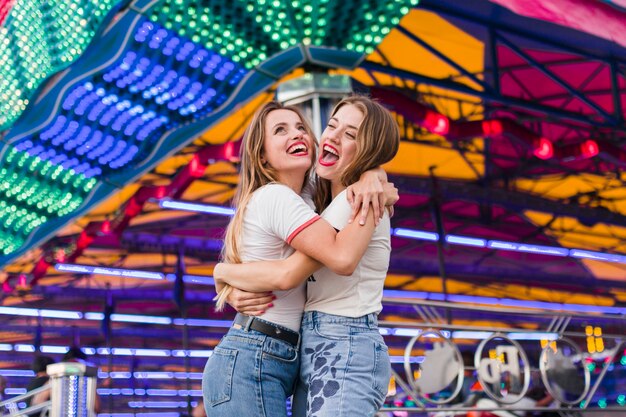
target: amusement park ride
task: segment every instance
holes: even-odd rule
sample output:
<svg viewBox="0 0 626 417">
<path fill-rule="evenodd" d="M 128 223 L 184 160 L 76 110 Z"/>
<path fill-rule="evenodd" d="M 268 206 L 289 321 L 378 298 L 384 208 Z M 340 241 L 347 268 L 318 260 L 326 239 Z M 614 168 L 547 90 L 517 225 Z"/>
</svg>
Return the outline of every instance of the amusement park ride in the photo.
<svg viewBox="0 0 626 417">
<path fill-rule="evenodd" d="M 363 1 L 299 0 L 160 0 L 48 1 L 0 0 L 0 283 L 0 374 L 10 380 L 6 395 L 19 397 L 33 374 L 28 367 L 36 353 L 58 357 L 77 344 L 99 370 L 58 368 L 58 384 L 75 374 L 90 382 L 74 393 L 84 399 L 96 385 L 105 415 L 185 415 L 200 398 L 200 377 L 206 358 L 229 326 L 234 311 L 214 312 L 212 268 L 217 261 L 237 179 L 239 139 L 256 108 L 275 98 L 302 106 L 319 130 L 336 99 L 352 91 L 368 93 L 390 109 L 400 126 L 403 141 L 397 157 L 384 168 L 401 193 L 392 222 L 392 255 L 380 324 L 395 365 L 385 412 L 397 415 L 489 413 L 506 416 L 526 410 L 547 411 L 547 407 L 527 400 L 537 389 L 558 403 L 549 410 L 571 416 L 584 411 L 626 413 L 626 189 L 624 185 L 626 126 L 626 6 L 619 1 L 411 0 Z"/>
</svg>

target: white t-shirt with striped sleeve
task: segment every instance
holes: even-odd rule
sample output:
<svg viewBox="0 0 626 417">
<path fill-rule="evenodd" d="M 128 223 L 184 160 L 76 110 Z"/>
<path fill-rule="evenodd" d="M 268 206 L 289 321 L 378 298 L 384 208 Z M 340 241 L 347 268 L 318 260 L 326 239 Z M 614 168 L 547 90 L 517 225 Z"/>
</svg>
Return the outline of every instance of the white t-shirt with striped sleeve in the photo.
<svg viewBox="0 0 626 417">
<path fill-rule="evenodd" d="M 245 209 L 241 242 L 241 258 L 243 262 L 285 259 L 295 251 L 289 244 L 296 235 L 314 222 L 320 219 L 319 215 L 297 194 L 290 187 L 280 184 L 268 184 L 255 191 Z M 296 288 L 286 291 L 273 291 L 277 298 L 273 303 L 275 305 L 260 317 L 265 320 L 299 331 L 306 297 L 305 283 Z"/>
</svg>

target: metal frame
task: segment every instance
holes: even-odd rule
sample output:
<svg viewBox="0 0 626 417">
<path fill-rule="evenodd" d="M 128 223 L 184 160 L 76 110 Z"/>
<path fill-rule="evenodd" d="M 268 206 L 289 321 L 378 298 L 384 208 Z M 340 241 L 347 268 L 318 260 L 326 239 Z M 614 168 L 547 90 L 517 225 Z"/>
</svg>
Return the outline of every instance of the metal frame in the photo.
<svg viewBox="0 0 626 417">
<path fill-rule="evenodd" d="M 360 66 L 368 71 L 379 72 L 425 84 L 429 84 L 481 98 L 488 102 L 502 104 L 520 109 L 543 113 L 557 118 L 581 122 L 590 127 L 602 127 L 626 133 L 626 128 L 619 122 L 624 119 L 619 98 L 621 93 L 626 93 L 619 90 L 617 75 L 626 63 L 626 54 L 619 55 L 610 53 L 602 54 L 604 47 L 584 47 L 573 40 L 555 40 L 554 32 L 547 32 L 548 29 L 541 30 L 536 24 L 532 24 L 532 30 L 520 26 L 514 27 L 486 17 L 471 10 L 472 5 L 461 5 L 450 0 L 438 1 L 427 0 L 420 2 L 419 8 L 431 11 L 467 24 L 482 26 L 489 34 L 484 41 L 486 45 L 485 50 L 489 51 L 490 69 L 486 69 L 484 82 L 465 69 L 462 64 L 444 53 L 401 26 L 398 27 L 399 32 L 426 49 L 431 53 L 483 88 L 483 92 L 454 81 L 440 80 L 407 71 L 394 69 L 388 66 L 366 61 Z M 500 88 L 500 80 L 504 74 L 497 66 L 497 45 L 505 45 L 527 62 L 529 67 L 539 70 L 563 88 L 567 94 L 578 98 L 605 120 L 601 123 L 586 116 L 555 107 L 538 104 L 530 100 L 522 100 L 502 95 Z M 583 92 L 577 91 L 564 80 L 522 50 L 518 41 L 536 47 L 543 46 L 548 49 L 578 56 L 582 59 L 600 63 L 610 69 L 612 74 L 611 93 L 614 97 L 615 109 L 611 115 L 585 96 Z M 610 45 L 608 41 L 597 39 L 597 44 Z M 592 35 L 584 35 L 591 39 Z"/>
<path fill-rule="evenodd" d="M 590 374 L 589 369 L 583 365 L 583 369 L 585 381 L 585 388 L 583 392 L 580 396 L 573 400 L 568 400 L 561 396 L 560 393 L 553 389 L 548 377 L 546 367 L 546 360 L 545 358 L 551 348 L 548 344 L 542 351 L 539 362 L 542 380 L 546 389 L 552 396 L 552 397 L 569 406 L 579 403 L 585 399 L 589 402 L 590 398 L 586 398 L 590 388 Z M 582 359 L 583 354 L 579 347 L 572 341 L 570 339 L 562 337 L 556 341 L 558 342 L 566 343 L 576 351 L 576 355 Z"/>
<path fill-rule="evenodd" d="M 397 372 L 393 373 L 398 384 L 408 393 L 419 394 L 413 387 L 410 369 L 410 353 L 416 341 L 423 335 L 430 332 L 443 337 L 440 329 L 486 331 L 492 334 L 479 343 L 474 358 L 474 367 L 469 367 L 465 363 L 465 369 L 477 369 L 477 365 L 482 348 L 491 340 L 501 338 L 517 347 L 524 362 L 525 390 L 513 401 L 507 401 L 493 396 L 486 390 L 488 396 L 500 404 L 496 407 L 480 408 L 462 406 L 444 406 L 457 395 L 458 391 L 446 401 L 439 402 L 420 397 L 416 407 L 385 407 L 384 410 L 395 411 L 407 411 L 412 413 L 435 412 L 492 411 L 500 410 L 517 411 L 556 411 L 562 413 L 575 413 L 582 409 L 592 412 L 623 412 L 624 408 L 617 407 L 599 408 L 588 408 L 589 402 L 605 376 L 618 351 L 626 345 L 623 334 L 603 334 L 604 338 L 614 340 L 618 343 L 611 350 L 611 359 L 605 365 L 593 388 L 589 386 L 589 371 L 585 371 L 586 390 L 578 401 L 568 402 L 560 408 L 534 407 L 516 408 L 513 404 L 519 400 L 530 384 L 530 371 L 539 369 L 531 365 L 524 350 L 518 342 L 507 337 L 505 333 L 543 332 L 559 334 L 557 340 L 566 340 L 574 346 L 575 342 L 563 337 L 586 337 L 584 332 L 572 331 L 566 332 L 566 328 L 575 320 L 593 323 L 600 319 L 620 322 L 623 316 L 606 314 L 558 313 L 552 311 L 536 309 L 518 309 L 502 307 L 466 305 L 457 303 L 414 300 L 385 300 L 385 304 L 401 305 L 415 310 L 417 316 L 405 322 L 380 321 L 380 326 L 403 326 L 409 328 L 424 329 L 419 335 L 410 339 L 406 345 L 403 365 L 408 381 L 403 380 Z M 462 315 L 472 311 L 479 311 L 489 314 L 508 314 L 519 317 L 550 319 L 549 323 L 545 324 L 545 329 L 529 329 L 512 326 L 508 328 L 459 325 L 445 323 L 438 309 L 442 309 L 448 312 L 455 311 Z M 422 400 L 437 406 L 428 408 Z M 577 408 L 577 403 L 584 400 L 585 404 Z M 547 385 L 542 372 L 542 381 Z M 541 359 L 538 367 L 541 371 Z"/>
<path fill-rule="evenodd" d="M 436 400 L 432 399 L 427 396 L 422 394 L 414 378 L 410 368 L 410 354 L 415 344 L 423 337 L 427 335 L 433 335 L 437 336 L 453 347 L 456 359 L 459 364 L 463 364 L 463 358 L 457 346 L 455 345 L 438 330 L 434 329 L 424 329 L 418 336 L 412 337 L 405 349 L 404 356 L 404 370 L 409 384 L 420 399 L 431 404 L 442 405 L 449 403 L 458 395 L 462 388 L 464 377 L 464 368 L 460 366 L 456 380 L 456 384 L 452 393 L 448 398 L 441 400 Z"/>
</svg>

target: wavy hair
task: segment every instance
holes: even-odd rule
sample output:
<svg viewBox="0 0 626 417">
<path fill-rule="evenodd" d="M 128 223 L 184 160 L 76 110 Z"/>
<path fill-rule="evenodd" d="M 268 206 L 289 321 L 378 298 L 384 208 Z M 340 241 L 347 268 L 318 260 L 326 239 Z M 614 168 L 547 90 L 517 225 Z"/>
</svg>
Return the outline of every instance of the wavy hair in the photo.
<svg viewBox="0 0 626 417">
<path fill-rule="evenodd" d="M 255 114 L 243 137 L 240 152 L 240 160 L 239 183 L 232 203 L 235 208 L 235 214 L 231 219 L 226 230 L 221 256 L 222 261 L 226 263 L 241 263 L 241 239 L 245 209 L 254 191 L 265 185 L 278 182 L 278 172 L 268 164 L 262 163 L 262 156 L 266 137 L 265 132 L 267 116 L 274 110 L 288 110 L 297 114 L 302 122 L 310 138 L 315 138 L 314 134 L 309 124 L 301 112 L 297 107 L 282 104 L 275 101 L 271 101 L 262 106 Z M 217 311 L 221 311 L 228 296 L 232 291 L 232 287 L 225 285 L 215 298 Z M 315 160 L 315 152 L 311 152 L 312 167 Z M 308 179 L 310 169 L 305 173 L 304 182 Z"/>
<path fill-rule="evenodd" d="M 331 114 L 331 119 L 342 106 L 350 105 L 354 106 L 364 115 L 356 135 L 356 153 L 353 160 L 345 169 L 340 178 L 342 184 L 346 187 L 358 181 L 360 177 L 364 172 L 377 167 L 393 159 L 399 149 L 400 137 L 398 125 L 389 111 L 377 102 L 366 96 L 360 95 L 352 95 L 341 100 L 334 108 Z M 319 177 L 316 181 L 316 189 L 314 199 L 316 210 L 320 212 L 329 205 L 332 199 L 330 181 Z"/>
</svg>

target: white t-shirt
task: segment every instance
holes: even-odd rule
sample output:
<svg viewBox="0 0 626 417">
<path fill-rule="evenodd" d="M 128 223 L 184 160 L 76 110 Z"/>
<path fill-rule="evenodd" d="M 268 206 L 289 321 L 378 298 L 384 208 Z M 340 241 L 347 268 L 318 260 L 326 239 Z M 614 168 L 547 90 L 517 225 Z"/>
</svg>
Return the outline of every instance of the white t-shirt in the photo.
<svg viewBox="0 0 626 417">
<path fill-rule="evenodd" d="M 376 228 L 370 243 L 364 255 L 352 275 L 348 276 L 337 275 L 329 269 L 324 267 L 313 274 L 313 279 L 307 283 L 307 299 L 304 311 L 316 311 L 349 317 L 358 317 L 371 313 L 379 313 L 382 309 L 382 300 L 383 288 L 389 264 L 391 248 L 390 239 L 390 219 L 386 212 L 384 217 Z M 322 218 L 327 221 L 337 230 L 342 230 L 348 223 L 352 211 L 346 197 L 345 190 L 334 198 L 330 205 L 323 211 Z"/>
<path fill-rule="evenodd" d="M 286 258 L 295 251 L 289 244 L 298 233 L 321 217 L 297 194 L 290 188 L 281 184 L 267 184 L 254 192 L 245 210 L 241 241 L 241 256 L 242 262 L 248 262 L 264 260 L 277 260 Z M 277 298 L 273 302 L 274 306 L 260 317 L 265 320 L 299 331 L 301 319 L 305 301 L 305 287 L 303 283 L 299 287 L 286 291 L 273 291 Z"/>
</svg>

